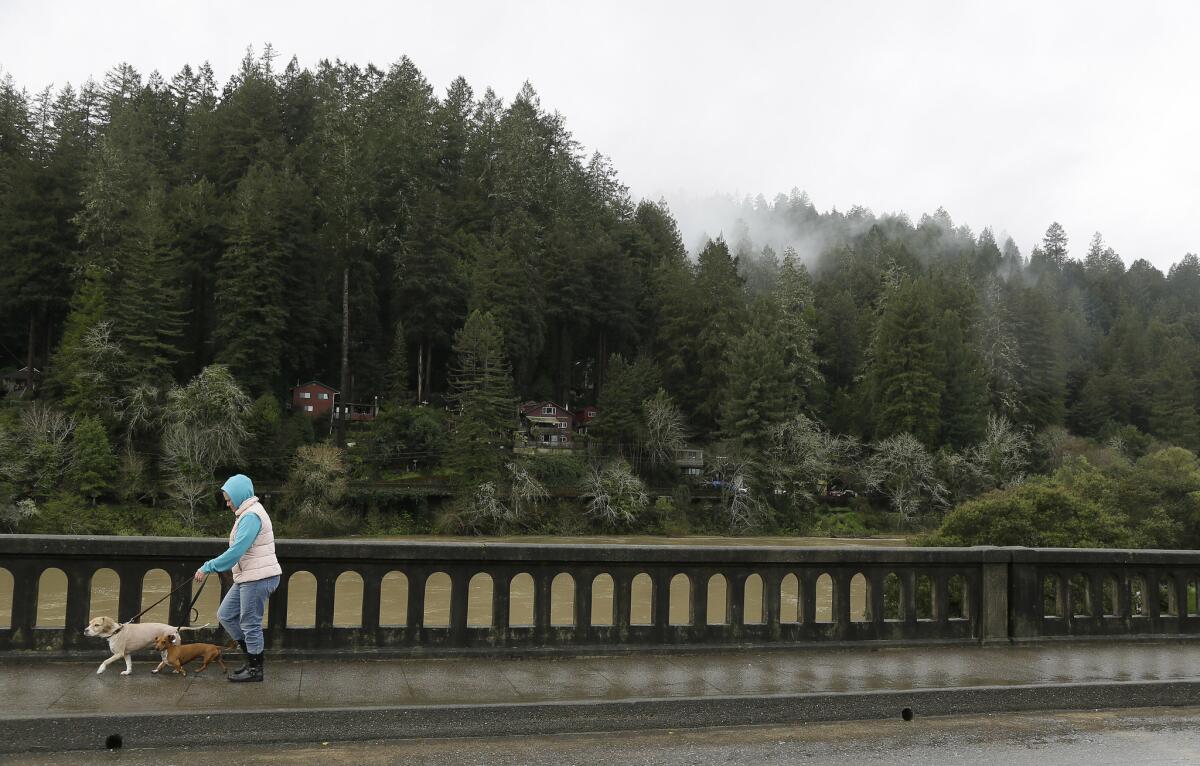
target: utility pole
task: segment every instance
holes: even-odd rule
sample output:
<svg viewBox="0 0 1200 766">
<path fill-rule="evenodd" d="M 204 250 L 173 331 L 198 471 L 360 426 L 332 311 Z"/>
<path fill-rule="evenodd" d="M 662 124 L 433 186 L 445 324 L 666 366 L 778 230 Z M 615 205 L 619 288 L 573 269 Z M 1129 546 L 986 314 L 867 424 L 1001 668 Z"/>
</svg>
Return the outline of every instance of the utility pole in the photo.
<svg viewBox="0 0 1200 766">
<path fill-rule="evenodd" d="M 349 400 L 350 375 L 348 355 L 349 337 L 349 270 L 347 265 L 343 270 L 342 321 L 342 346 L 341 369 L 341 412 L 337 411 L 335 406 L 335 415 L 339 416 L 336 422 L 336 445 L 343 450 L 346 446 L 346 422 L 349 415 Z"/>
</svg>

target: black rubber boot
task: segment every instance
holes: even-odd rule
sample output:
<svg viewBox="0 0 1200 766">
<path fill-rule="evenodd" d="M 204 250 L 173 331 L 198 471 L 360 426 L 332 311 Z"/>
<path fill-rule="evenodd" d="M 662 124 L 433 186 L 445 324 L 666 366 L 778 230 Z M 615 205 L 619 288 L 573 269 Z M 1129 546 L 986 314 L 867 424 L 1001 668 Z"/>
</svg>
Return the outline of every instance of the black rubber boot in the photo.
<svg viewBox="0 0 1200 766">
<path fill-rule="evenodd" d="M 260 682 L 264 680 L 263 662 L 264 656 L 263 652 L 256 654 L 248 654 L 247 658 L 248 660 L 247 667 L 244 672 L 236 673 L 228 678 L 230 682 Z"/>
<path fill-rule="evenodd" d="M 245 640 L 238 640 L 237 643 L 239 646 L 243 655 L 243 664 L 234 671 L 234 675 L 243 674 L 247 671 L 249 664 L 249 652 Z"/>
</svg>

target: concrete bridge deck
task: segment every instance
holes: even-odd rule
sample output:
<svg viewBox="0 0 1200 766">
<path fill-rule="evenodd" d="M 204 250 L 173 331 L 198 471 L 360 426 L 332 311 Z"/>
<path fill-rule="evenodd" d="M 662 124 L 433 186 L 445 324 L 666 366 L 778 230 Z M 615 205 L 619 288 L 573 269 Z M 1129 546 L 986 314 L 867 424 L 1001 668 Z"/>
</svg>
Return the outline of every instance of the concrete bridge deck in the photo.
<svg viewBox="0 0 1200 766">
<path fill-rule="evenodd" d="M 0 662 L 0 753 L 100 747 L 109 734 L 121 734 L 126 746 L 376 739 L 418 736 L 464 736 L 692 727 L 898 717 L 905 706 L 927 715 L 1022 710 L 1200 704 L 1200 643 L 1172 642 L 1059 642 L 1025 646 L 920 646 L 908 648 L 793 649 L 677 654 L 636 654 L 601 657 L 501 659 L 465 658 L 389 660 L 269 659 L 265 684 L 227 684 L 215 665 L 200 676 L 157 676 L 150 673 L 156 662 L 149 652 L 136 657 L 133 676 L 121 677 L 114 666 L 101 676 L 94 673 L 103 653 L 90 660 Z"/>
</svg>

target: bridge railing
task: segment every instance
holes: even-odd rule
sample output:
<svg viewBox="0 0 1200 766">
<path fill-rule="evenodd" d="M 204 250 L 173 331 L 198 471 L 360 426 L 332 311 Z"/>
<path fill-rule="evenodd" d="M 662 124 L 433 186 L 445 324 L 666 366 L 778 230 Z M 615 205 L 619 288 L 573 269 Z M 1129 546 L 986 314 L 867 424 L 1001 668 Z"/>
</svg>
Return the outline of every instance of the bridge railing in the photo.
<svg viewBox="0 0 1200 766">
<path fill-rule="evenodd" d="M 272 651 L 369 651 L 407 653 L 689 645 L 718 646 L 837 642 L 1002 641 L 1065 637 L 1200 634 L 1197 594 L 1200 552 L 1001 548 L 851 548 L 284 540 L 276 543 L 284 574 L 268 608 L 267 642 Z M 146 573 L 163 569 L 175 586 L 187 582 L 199 564 L 223 550 L 225 541 L 212 539 L 0 535 L 0 651 L 41 650 L 51 655 L 98 647 L 80 633 L 92 615 L 92 580 L 103 568 L 114 571 L 120 582 L 116 618 L 127 618 L 141 610 Z M 66 576 L 66 610 L 60 626 L 38 626 L 39 592 L 47 572 L 58 569 Z M 191 589 L 183 588 L 170 599 L 167 622 L 187 625 Z M 315 586 L 305 598 L 309 619 L 297 619 L 289 608 L 289 591 L 304 581 Z M 12 589 L 7 618 L 5 587 Z"/>
</svg>

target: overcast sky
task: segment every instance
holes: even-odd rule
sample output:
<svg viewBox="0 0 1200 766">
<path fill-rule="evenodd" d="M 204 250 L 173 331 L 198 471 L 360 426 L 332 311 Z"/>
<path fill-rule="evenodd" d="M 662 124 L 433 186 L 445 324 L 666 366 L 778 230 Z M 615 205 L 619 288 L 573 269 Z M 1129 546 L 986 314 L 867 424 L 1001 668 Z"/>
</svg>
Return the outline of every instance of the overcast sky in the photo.
<svg viewBox="0 0 1200 766">
<path fill-rule="evenodd" d="M 821 210 L 860 204 L 879 212 L 904 211 L 914 219 L 943 205 L 958 223 L 1010 233 L 1026 255 L 1053 219 L 1064 225 L 1079 256 L 1096 229 L 1128 262 L 1143 256 L 1164 269 L 1187 252 L 1200 252 L 1200 2 L 1029 2 L 625 2 L 310 2 L 0 0 L 0 67 L 29 89 L 100 77 L 119 60 L 170 76 L 184 64 L 209 60 L 222 80 L 234 70 L 246 47 L 270 42 L 286 58 L 294 54 L 307 66 L 326 56 L 383 66 L 407 54 L 440 92 L 460 73 L 480 92 L 490 85 L 507 101 L 528 78 L 546 107 L 560 111 L 583 146 L 608 154 L 635 196 L 665 197 L 675 209 L 716 193 L 767 195 L 803 187 Z"/>
</svg>

